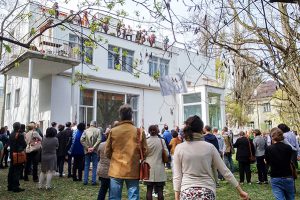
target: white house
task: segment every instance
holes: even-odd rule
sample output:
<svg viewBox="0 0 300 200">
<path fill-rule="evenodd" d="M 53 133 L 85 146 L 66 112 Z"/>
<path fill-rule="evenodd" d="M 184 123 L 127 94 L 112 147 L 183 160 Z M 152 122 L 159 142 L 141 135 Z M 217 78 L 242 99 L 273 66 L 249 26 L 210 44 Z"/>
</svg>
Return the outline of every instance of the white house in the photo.
<svg viewBox="0 0 300 200">
<path fill-rule="evenodd" d="M 4 123 L 10 127 L 16 120 L 25 123 L 32 121 L 38 121 L 44 129 L 53 121 L 64 123 L 68 121 L 85 122 L 96 120 L 100 126 L 105 127 L 118 119 L 118 108 L 125 103 L 132 105 L 134 112 L 134 124 L 147 128 L 151 124 L 162 124 L 166 123 L 171 127 L 182 124 L 188 116 L 196 114 L 200 115 L 205 123 L 221 128 L 225 123 L 224 89 L 209 85 L 203 78 L 215 80 L 215 67 L 214 62 L 201 55 L 175 47 L 170 47 L 167 52 L 163 48 L 163 44 L 156 42 L 155 47 L 150 47 L 149 43 L 139 44 L 135 42 L 135 33 L 133 36 L 132 41 L 114 36 L 115 30 L 111 27 L 107 34 L 100 32 L 95 33 L 96 37 L 101 38 L 101 47 L 86 49 L 85 60 L 81 62 L 80 56 L 75 53 L 75 49 L 81 48 L 80 42 L 86 39 L 90 32 L 89 28 L 70 22 L 67 26 L 73 31 L 59 27 L 49 29 L 33 41 L 34 47 L 30 50 L 14 46 L 12 54 L 6 55 L 6 64 L 2 66 L 1 73 L 7 74 L 6 87 L 6 106 Z M 188 86 L 188 93 L 182 94 L 176 94 L 164 97 L 161 95 L 159 82 L 152 77 L 159 71 L 161 77 L 174 75 L 179 72 L 183 73 Z M 34 15 L 27 21 L 15 29 L 14 35 L 22 37 L 27 41 L 30 30 L 34 27 L 37 33 L 50 23 L 48 19 L 40 25 L 35 19 L 43 13 L 47 13 L 47 8 L 32 3 L 29 8 Z M 72 85 L 72 78 L 76 77 L 77 70 L 88 76 L 88 82 L 84 84 L 84 89 L 80 89 L 80 80 Z M 52 18 L 55 22 L 67 16 L 67 12 L 60 12 L 58 19 Z M 116 58 L 116 51 L 120 52 Z M 98 68 L 97 72 L 93 68 Z"/>
</svg>

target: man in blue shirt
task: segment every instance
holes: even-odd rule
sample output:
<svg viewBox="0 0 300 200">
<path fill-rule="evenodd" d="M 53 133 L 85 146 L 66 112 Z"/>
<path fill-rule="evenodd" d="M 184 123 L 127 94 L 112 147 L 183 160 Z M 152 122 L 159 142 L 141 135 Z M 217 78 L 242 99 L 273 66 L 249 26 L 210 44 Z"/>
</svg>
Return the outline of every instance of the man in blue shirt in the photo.
<svg viewBox="0 0 300 200">
<path fill-rule="evenodd" d="M 173 138 L 171 133 L 168 129 L 168 127 L 165 123 L 164 127 L 164 131 L 165 130 L 163 134 L 163 137 L 166 143 L 167 147 L 169 151 L 169 161 L 170 161 L 171 160 L 170 155 L 170 151 L 169 144 L 172 139 Z M 167 168 L 170 169 L 171 167 L 171 166 L 170 162 L 169 162 L 167 163 L 166 164 Z"/>
</svg>

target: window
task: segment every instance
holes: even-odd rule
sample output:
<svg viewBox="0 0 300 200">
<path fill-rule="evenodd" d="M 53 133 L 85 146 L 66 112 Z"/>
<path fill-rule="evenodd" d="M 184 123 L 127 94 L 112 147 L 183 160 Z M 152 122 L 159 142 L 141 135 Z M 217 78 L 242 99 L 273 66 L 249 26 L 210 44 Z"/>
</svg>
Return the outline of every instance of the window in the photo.
<svg viewBox="0 0 300 200">
<path fill-rule="evenodd" d="M 94 100 L 94 90 L 89 89 L 85 89 L 80 91 L 80 99 L 79 116 L 79 122 L 90 123 L 93 119 Z"/>
<path fill-rule="evenodd" d="M 270 103 L 264 103 L 263 106 L 263 111 L 266 112 L 271 112 L 271 107 Z"/>
<path fill-rule="evenodd" d="M 246 107 L 246 110 L 247 114 L 252 115 L 254 114 L 254 107 L 251 105 L 250 105 Z"/>
<path fill-rule="evenodd" d="M 169 74 L 168 71 L 169 73 L 169 60 L 164 59 L 160 59 L 160 74 L 161 76 L 165 76 Z"/>
<path fill-rule="evenodd" d="M 267 130 L 271 130 L 273 128 L 272 125 L 272 121 L 270 120 L 265 120 L 265 122 Z"/>
<path fill-rule="evenodd" d="M 185 121 L 188 117 L 195 115 L 198 115 L 200 117 L 202 116 L 201 103 L 201 93 L 193 93 L 191 94 L 187 94 L 183 95 L 183 116 Z"/>
<path fill-rule="evenodd" d="M 8 93 L 6 97 L 6 109 L 10 109 L 11 97 L 11 93 Z"/>
<path fill-rule="evenodd" d="M 19 107 L 20 103 L 20 89 L 16 89 L 18 90 L 15 90 L 15 107 Z"/>
<path fill-rule="evenodd" d="M 134 52 L 134 51 L 129 50 L 118 47 L 111 45 L 109 45 L 108 48 L 108 67 L 109 69 L 113 69 L 120 70 L 132 73 L 133 71 Z M 120 56 L 121 55 L 123 56 Z"/>
<path fill-rule="evenodd" d="M 130 105 L 131 105 L 133 112 L 133 118 L 132 120 L 137 127 L 138 123 L 137 125 L 138 121 L 138 96 L 136 95 L 127 94 L 126 103 Z"/>
<path fill-rule="evenodd" d="M 4 92 L 2 88 L 0 88 L 0 97 L 3 97 L 4 96 Z"/>
<path fill-rule="evenodd" d="M 165 76 L 169 74 L 169 60 L 164 59 L 156 57 L 153 57 L 149 59 L 149 75 L 152 76 L 156 74 L 158 71 L 160 76 Z"/>
<path fill-rule="evenodd" d="M 129 50 L 123 49 L 122 50 L 122 71 L 127 71 L 131 73 L 132 73 L 133 69 L 133 64 L 134 52 Z"/>
<path fill-rule="evenodd" d="M 149 75 L 152 76 L 156 73 L 158 72 L 158 58 L 156 57 L 151 57 L 153 58 L 149 59 Z"/>
<path fill-rule="evenodd" d="M 84 57 L 82 58 L 84 63 L 91 64 L 93 63 L 93 47 L 91 47 L 91 45 L 88 39 L 85 39 L 81 40 L 78 36 L 73 34 L 69 34 L 69 44 L 71 51 L 71 53 L 76 54 L 82 54 L 79 52 L 83 51 L 83 53 Z M 81 46 L 83 45 L 83 47 Z M 83 41 L 83 44 L 82 43 Z"/>
<path fill-rule="evenodd" d="M 254 122 L 252 121 L 248 123 L 248 126 L 253 129 L 256 128 L 254 126 Z"/>
</svg>

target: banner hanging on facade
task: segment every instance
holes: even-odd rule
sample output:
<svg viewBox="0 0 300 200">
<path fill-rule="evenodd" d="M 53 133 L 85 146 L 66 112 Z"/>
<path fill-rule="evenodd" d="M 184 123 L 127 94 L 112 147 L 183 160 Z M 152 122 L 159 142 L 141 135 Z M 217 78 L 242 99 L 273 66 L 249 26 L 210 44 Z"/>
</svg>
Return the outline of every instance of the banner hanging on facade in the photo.
<svg viewBox="0 0 300 200">
<path fill-rule="evenodd" d="M 186 93 L 187 91 L 187 86 L 184 77 L 182 73 L 177 73 L 176 75 L 160 77 L 159 82 L 162 96 L 175 95 L 173 94 Z"/>
</svg>

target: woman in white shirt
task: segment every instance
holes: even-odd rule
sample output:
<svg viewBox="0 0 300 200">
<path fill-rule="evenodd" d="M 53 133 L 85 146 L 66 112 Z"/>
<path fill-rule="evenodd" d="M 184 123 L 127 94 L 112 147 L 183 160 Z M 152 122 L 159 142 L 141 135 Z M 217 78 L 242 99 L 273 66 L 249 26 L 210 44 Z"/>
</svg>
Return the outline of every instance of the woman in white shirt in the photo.
<svg viewBox="0 0 300 200">
<path fill-rule="evenodd" d="M 226 166 L 221 158 L 219 153 L 213 145 L 204 141 L 204 138 L 202 134 L 203 126 L 203 122 L 196 114 L 195 116 L 188 118 L 185 123 L 184 133 L 186 142 L 177 145 L 174 156 L 174 167 L 173 184 L 175 192 L 175 200 L 216 200 L 216 183 L 214 177 L 214 170 L 217 169 L 223 176 L 229 182 L 237 189 L 241 198 L 246 200 L 250 199 L 247 193 L 243 191 L 239 184 L 232 173 Z"/>
</svg>

